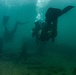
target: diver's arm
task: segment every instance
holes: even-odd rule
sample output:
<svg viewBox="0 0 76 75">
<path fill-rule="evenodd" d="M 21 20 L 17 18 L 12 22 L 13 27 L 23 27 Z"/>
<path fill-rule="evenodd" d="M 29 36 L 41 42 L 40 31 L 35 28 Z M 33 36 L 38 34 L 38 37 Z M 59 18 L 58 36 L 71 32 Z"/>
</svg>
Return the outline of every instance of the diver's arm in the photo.
<svg viewBox="0 0 76 75">
<path fill-rule="evenodd" d="M 57 31 L 57 20 L 58 22 L 57 18 L 54 22 L 53 20 L 53 29 L 52 27 L 53 31 Z"/>
<path fill-rule="evenodd" d="M 54 40 L 57 35 L 57 19 L 54 21 L 53 22 L 52 33 L 51 39 L 52 37 L 52 42 L 56 41 Z"/>
<path fill-rule="evenodd" d="M 52 37 L 56 37 L 57 33 L 57 19 L 54 21 L 53 22 L 52 33 Z"/>
</svg>

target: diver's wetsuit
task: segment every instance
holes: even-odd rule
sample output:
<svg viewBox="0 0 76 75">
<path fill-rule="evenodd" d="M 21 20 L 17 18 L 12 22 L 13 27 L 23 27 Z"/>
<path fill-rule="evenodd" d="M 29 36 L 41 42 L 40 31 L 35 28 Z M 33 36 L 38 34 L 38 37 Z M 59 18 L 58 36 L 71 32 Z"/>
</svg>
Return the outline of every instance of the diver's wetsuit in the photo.
<svg viewBox="0 0 76 75">
<path fill-rule="evenodd" d="M 32 33 L 33 38 L 35 35 L 36 39 L 36 41 L 38 45 L 38 41 L 40 37 L 42 28 L 43 27 L 42 24 L 43 23 L 40 19 L 39 21 L 36 21 L 35 24 L 35 28 L 32 29 L 33 32 Z"/>
<path fill-rule="evenodd" d="M 48 41 L 51 37 L 53 42 L 54 40 L 54 39 L 57 35 L 57 19 L 54 21 L 50 23 L 52 24 L 48 25 L 47 22 L 44 27 L 43 26 L 42 30 L 39 40 L 44 41 L 42 42 L 47 41 Z"/>
<path fill-rule="evenodd" d="M 52 42 L 54 42 L 54 39 L 57 35 L 57 25 L 58 17 L 59 17 L 65 13 L 67 12 L 75 6 L 70 6 L 72 5 L 66 7 L 62 10 L 57 8 L 49 8 L 46 13 L 45 15 L 46 19 L 45 18 L 46 24 L 43 28 L 42 31 L 40 38 L 41 41 L 47 41 L 51 38 L 52 38 Z M 48 34 L 48 31 L 51 31 L 51 34 Z"/>
<path fill-rule="evenodd" d="M 39 27 L 39 22 L 38 20 L 35 24 L 35 27 L 33 31 L 33 35 L 35 32 L 35 34 L 37 41 L 39 40 L 43 42 L 48 41 L 51 37 L 53 43 L 54 41 L 54 40 L 57 35 L 57 27 L 58 17 L 59 17 L 65 13 L 67 12 L 75 6 L 68 5 L 70 6 L 65 7 L 63 10 L 56 8 L 50 8 L 46 11 L 45 18 L 46 16 L 45 23 L 43 25 L 43 26 L 44 27 Z M 40 35 L 38 35 L 40 28 L 42 29 L 40 30 L 42 30 Z"/>
</svg>

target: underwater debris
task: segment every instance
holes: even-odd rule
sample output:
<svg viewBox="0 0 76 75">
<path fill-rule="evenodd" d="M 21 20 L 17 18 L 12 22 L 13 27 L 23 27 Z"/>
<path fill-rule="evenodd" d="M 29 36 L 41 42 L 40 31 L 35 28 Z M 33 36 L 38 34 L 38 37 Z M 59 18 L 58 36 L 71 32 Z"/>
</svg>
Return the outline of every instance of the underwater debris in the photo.
<svg viewBox="0 0 76 75">
<path fill-rule="evenodd" d="M 65 69 L 63 67 L 59 67 L 58 70 L 59 71 L 61 72 L 65 72 Z"/>
<path fill-rule="evenodd" d="M 23 73 L 20 75 L 31 75 L 29 73 L 27 74 Z"/>
<path fill-rule="evenodd" d="M 30 75 L 30 73 L 29 73 L 26 75 Z"/>
<path fill-rule="evenodd" d="M 37 74 L 37 75 L 41 75 L 41 71 L 40 70 Z"/>
<path fill-rule="evenodd" d="M 48 71 L 47 75 L 54 75 L 49 71 Z"/>
<path fill-rule="evenodd" d="M 27 67 L 27 69 L 31 69 L 40 70 L 45 70 L 50 72 L 54 74 L 62 73 L 66 72 L 65 71 L 63 67 L 58 67 L 58 68 L 54 66 L 49 66 L 42 64 L 44 65 L 32 65 L 31 67 L 31 65 Z M 60 71 L 60 69 L 61 69 L 61 70 Z"/>
<path fill-rule="evenodd" d="M 72 75 L 76 75 L 76 68 L 74 68 L 72 72 L 74 74 Z"/>
<path fill-rule="evenodd" d="M 0 57 L 2 57 L 3 51 L 3 40 L 4 39 L 0 38 Z"/>
<path fill-rule="evenodd" d="M 8 52 L 4 53 L 4 58 L 2 59 L 7 60 L 13 61 L 16 60 L 17 56 L 17 53 L 10 52 L 6 53 Z"/>
<path fill-rule="evenodd" d="M 26 60 L 27 58 L 27 54 L 28 56 L 27 51 L 27 43 L 25 42 L 23 42 L 23 45 L 22 45 L 20 54 L 19 59 L 20 57 L 22 61 L 22 59 Z"/>
<path fill-rule="evenodd" d="M 62 75 L 67 75 L 64 73 L 62 73 Z"/>
<path fill-rule="evenodd" d="M 47 70 L 52 74 L 56 74 L 61 73 L 62 75 L 62 73 L 66 72 L 64 68 L 60 66 L 56 67 L 56 66 L 49 65 L 48 67 L 47 65 Z"/>
</svg>

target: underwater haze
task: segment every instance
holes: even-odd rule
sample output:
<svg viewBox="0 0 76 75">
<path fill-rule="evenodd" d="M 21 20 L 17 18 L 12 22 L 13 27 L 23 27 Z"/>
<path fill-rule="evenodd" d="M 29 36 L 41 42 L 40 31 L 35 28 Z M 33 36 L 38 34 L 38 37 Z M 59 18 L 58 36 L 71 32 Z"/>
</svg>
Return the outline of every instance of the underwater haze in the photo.
<svg viewBox="0 0 76 75">
<path fill-rule="evenodd" d="M 36 74 L 43 75 L 76 75 L 76 1 L 74 0 L 0 0 L 0 67 L 0 75 L 38 75 Z M 69 11 L 58 18 L 57 33 L 57 35 L 55 39 L 55 42 L 51 42 L 51 39 L 49 40 L 45 43 L 44 44 L 40 43 L 39 46 L 36 42 L 36 40 L 33 36 L 32 38 L 32 30 L 35 26 L 35 21 L 39 20 L 40 19 L 45 20 L 45 14 L 48 9 L 48 8 L 52 7 L 54 8 L 58 8 L 62 10 L 63 9 L 67 6 L 68 6 L 71 5 L 75 7 L 73 8 Z M 7 24 L 4 24 L 7 22 L 5 21 L 8 20 Z M 4 18 L 5 20 L 3 20 Z M 11 36 L 11 40 L 10 38 Z"/>
</svg>

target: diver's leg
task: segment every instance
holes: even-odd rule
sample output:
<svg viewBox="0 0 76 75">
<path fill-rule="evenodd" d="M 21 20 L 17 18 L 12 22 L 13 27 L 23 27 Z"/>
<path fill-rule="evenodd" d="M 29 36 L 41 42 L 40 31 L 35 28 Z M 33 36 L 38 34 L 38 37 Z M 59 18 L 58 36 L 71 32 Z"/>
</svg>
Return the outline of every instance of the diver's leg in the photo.
<svg viewBox="0 0 76 75">
<path fill-rule="evenodd" d="M 9 20 L 9 16 L 3 16 L 3 23 L 4 27 L 8 22 Z"/>
<path fill-rule="evenodd" d="M 23 25 L 29 22 L 16 22 L 16 23 L 12 31 L 11 30 L 11 34 L 14 35 L 16 32 L 18 25 Z"/>
<path fill-rule="evenodd" d="M 70 5 L 66 7 L 61 11 L 61 12 L 60 16 L 64 14 L 73 8 L 75 7 Z"/>
<path fill-rule="evenodd" d="M 6 26 L 9 20 L 9 16 L 3 16 L 3 24 L 5 29 L 5 33 L 8 33 L 8 29 L 7 26 Z"/>
<path fill-rule="evenodd" d="M 19 25 L 23 25 L 28 23 L 28 21 L 24 22 L 21 22 L 17 21 L 16 24 Z"/>
</svg>

